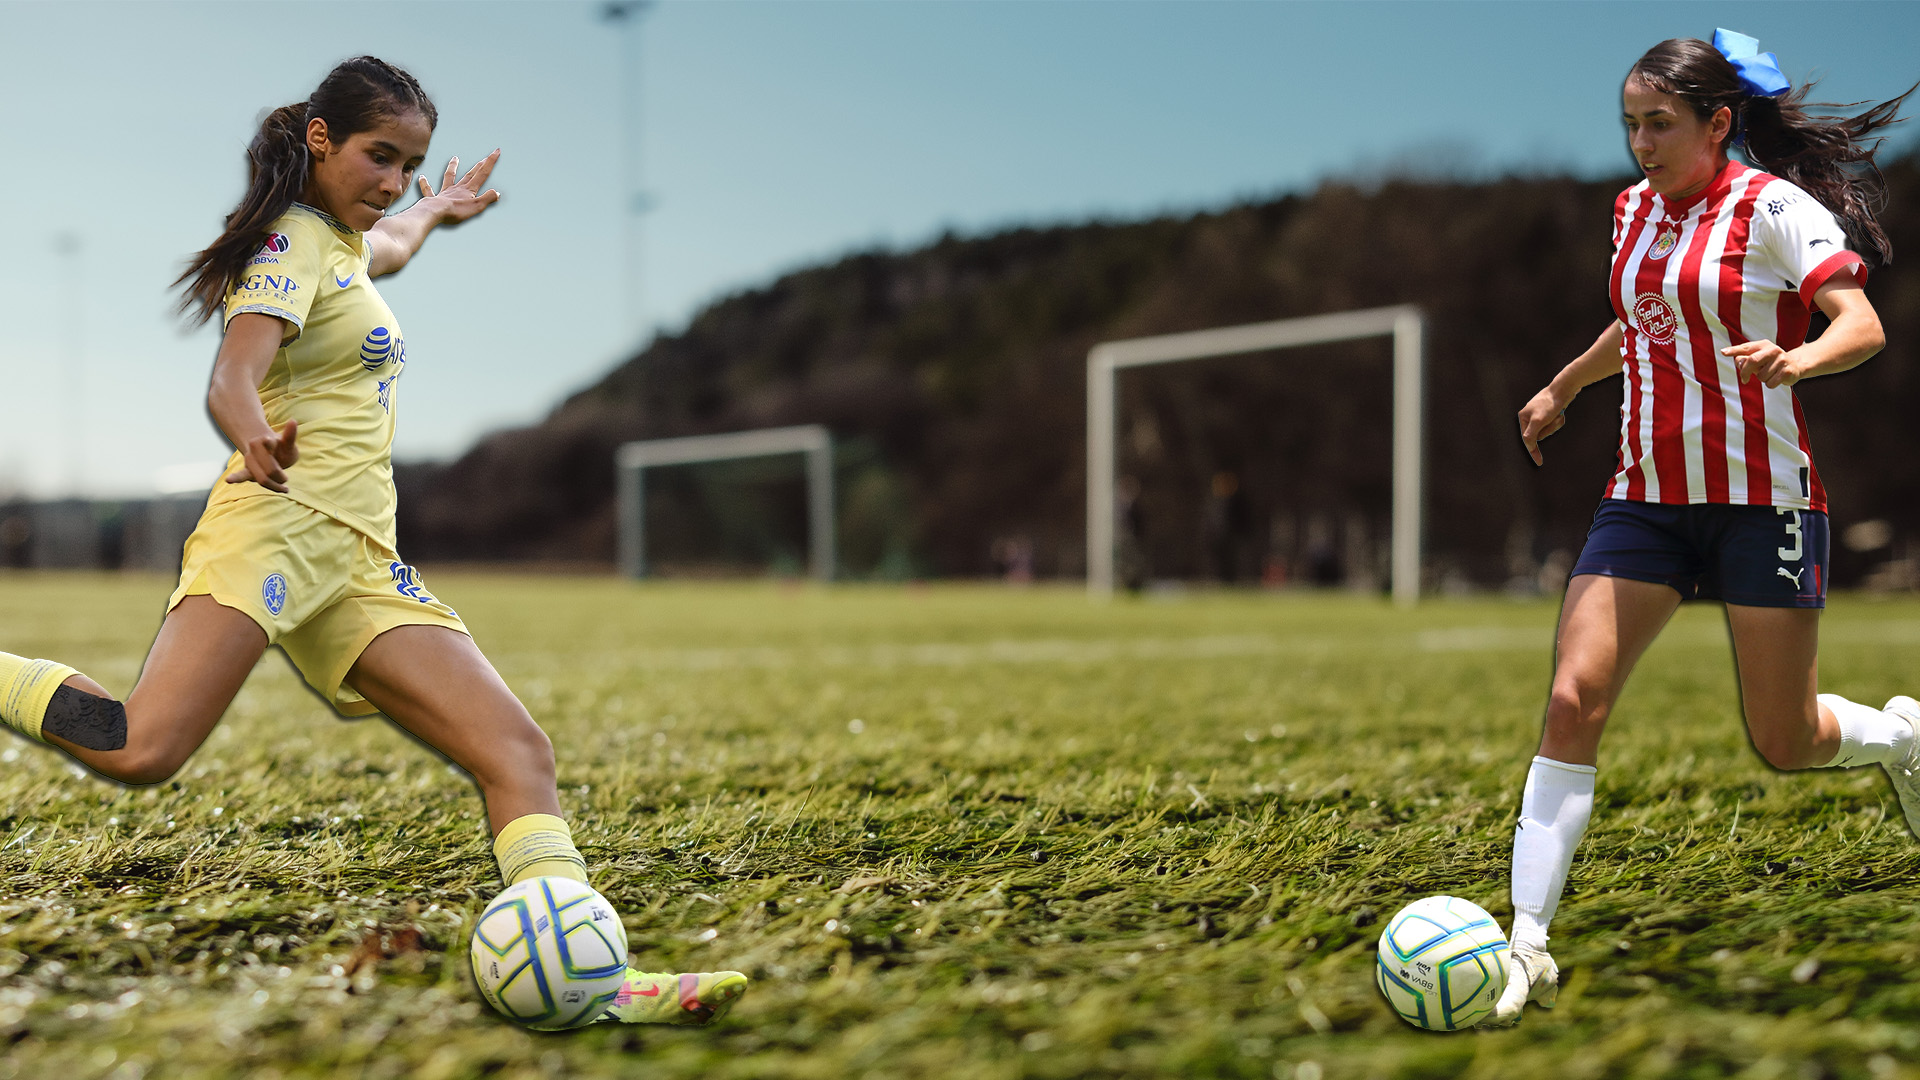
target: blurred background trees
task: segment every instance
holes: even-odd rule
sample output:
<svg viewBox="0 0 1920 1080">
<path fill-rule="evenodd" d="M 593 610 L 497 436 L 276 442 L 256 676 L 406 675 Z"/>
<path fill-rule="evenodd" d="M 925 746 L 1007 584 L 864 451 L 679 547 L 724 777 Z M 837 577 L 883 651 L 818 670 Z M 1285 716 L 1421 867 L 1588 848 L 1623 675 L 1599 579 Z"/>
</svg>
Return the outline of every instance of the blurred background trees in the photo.
<svg viewBox="0 0 1920 1080">
<path fill-rule="evenodd" d="M 400 466 L 401 546 L 413 560 L 613 562 L 613 448 L 627 440 L 814 422 L 830 425 L 840 443 L 842 562 L 852 576 L 1083 574 L 1085 355 L 1096 341 L 1406 302 L 1428 310 L 1428 556 L 1431 585 L 1533 588 L 1563 575 L 1614 464 L 1619 380 L 1589 389 L 1536 470 L 1518 446 L 1514 416 L 1521 404 L 1606 325 L 1611 202 L 1623 183 L 1518 176 L 1484 184 L 1398 179 L 1367 187 L 1331 182 L 1312 193 L 1189 215 L 941 237 L 916 251 L 859 253 L 723 299 L 556 408 L 542 424 L 492 435 L 454 462 Z M 1383 584 L 1388 516 L 1388 344 L 1379 340 L 1132 372 L 1121 378 L 1120 433 L 1125 573 L 1137 583 L 1158 579 Z M 1920 328 L 1920 279 L 1901 261 L 1874 273 L 1869 290 L 1888 328 L 1888 351 L 1861 368 L 1801 387 L 1837 530 L 1868 523 L 1834 548 L 1835 584 L 1900 573 L 1920 528 L 1920 457 L 1907 442 L 1917 386 L 1907 358 Z M 804 564 L 804 506 L 797 464 L 711 466 L 649 479 L 649 548 L 659 565 L 684 571 Z M 1899 254 L 1920 252 L 1920 165 L 1911 156 L 1890 164 L 1886 225 Z"/>
</svg>

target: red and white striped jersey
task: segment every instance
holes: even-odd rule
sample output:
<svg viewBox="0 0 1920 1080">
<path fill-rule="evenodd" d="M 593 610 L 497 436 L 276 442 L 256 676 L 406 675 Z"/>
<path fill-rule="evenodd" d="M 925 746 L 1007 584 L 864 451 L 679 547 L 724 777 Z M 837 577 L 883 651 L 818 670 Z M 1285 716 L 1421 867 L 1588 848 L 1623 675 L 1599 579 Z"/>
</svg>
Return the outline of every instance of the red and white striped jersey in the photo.
<svg viewBox="0 0 1920 1080">
<path fill-rule="evenodd" d="M 1851 268 L 1864 281 L 1865 269 L 1833 215 L 1800 187 L 1732 160 L 1707 188 L 1690 198 L 1670 200 L 1652 192 L 1645 180 L 1620 194 L 1615 207 L 1610 299 L 1624 330 L 1622 353 L 1625 379 L 1618 469 L 1608 488 L 1608 498 L 1673 504 L 1728 503 L 1826 510 L 1825 493 L 1811 458 L 1807 428 L 1791 387 L 1767 389 L 1757 378 L 1741 385 L 1734 361 L 1720 352 L 1731 344 L 1770 339 L 1785 350 L 1804 344 L 1815 291 L 1835 274 Z"/>
</svg>

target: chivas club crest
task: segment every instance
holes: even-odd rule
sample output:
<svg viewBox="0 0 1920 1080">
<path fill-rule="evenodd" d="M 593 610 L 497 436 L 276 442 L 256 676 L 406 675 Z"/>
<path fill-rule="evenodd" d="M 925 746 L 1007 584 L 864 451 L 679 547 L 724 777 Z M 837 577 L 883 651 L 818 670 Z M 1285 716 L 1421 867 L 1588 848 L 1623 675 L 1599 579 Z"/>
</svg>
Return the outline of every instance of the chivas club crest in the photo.
<svg viewBox="0 0 1920 1080">
<path fill-rule="evenodd" d="M 1678 243 L 1681 229 L 1679 223 L 1670 221 L 1661 223 L 1656 233 L 1654 241 L 1647 252 L 1647 258 L 1656 260 L 1664 258 L 1674 250 Z"/>
</svg>

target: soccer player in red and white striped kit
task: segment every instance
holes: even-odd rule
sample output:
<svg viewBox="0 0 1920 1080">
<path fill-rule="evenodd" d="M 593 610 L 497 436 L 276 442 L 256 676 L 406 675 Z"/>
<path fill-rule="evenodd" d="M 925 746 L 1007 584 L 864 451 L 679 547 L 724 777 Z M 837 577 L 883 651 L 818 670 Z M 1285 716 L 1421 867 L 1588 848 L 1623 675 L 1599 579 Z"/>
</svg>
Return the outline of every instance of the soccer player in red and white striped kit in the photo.
<svg viewBox="0 0 1920 1080">
<path fill-rule="evenodd" d="M 1885 262 L 1892 252 L 1873 211 L 1884 194 L 1872 164 L 1876 130 L 1892 122 L 1904 95 L 1850 118 L 1817 117 L 1754 39 L 1722 29 L 1711 44 L 1690 38 L 1662 41 L 1634 64 L 1623 85 L 1624 116 L 1630 147 L 1645 176 L 1615 202 L 1610 296 L 1617 319 L 1518 413 L 1522 442 L 1539 465 L 1539 441 L 1565 425 L 1565 408 L 1584 386 L 1625 371 L 1619 463 L 1570 578 L 1558 629 L 1556 665 L 1540 744 L 1525 783 L 1513 855 L 1511 963 L 1493 1023 L 1514 1023 L 1527 1000 L 1551 1008 L 1559 973 L 1546 949 L 1547 931 L 1592 809 L 1597 745 L 1631 668 L 1684 599 L 1723 600 L 1734 647 L 1743 709 L 1754 746 L 1771 765 L 1788 770 L 1880 764 L 1890 776 L 1911 830 L 1920 837 L 1920 704 L 1901 695 L 1881 710 L 1816 690 L 1818 616 L 1825 602 L 1828 531 L 1825 496 L 1792 386 L 1802 378 L 1849 370 L 1885 344 L 1879 318 L 1862 290 L 1868 264 Z M 1831 321 L 1817 340 L 1806 340 L 1815 308 Z M 1729 158 L 1736 146 L 1756 169 Z"/>
</svg>

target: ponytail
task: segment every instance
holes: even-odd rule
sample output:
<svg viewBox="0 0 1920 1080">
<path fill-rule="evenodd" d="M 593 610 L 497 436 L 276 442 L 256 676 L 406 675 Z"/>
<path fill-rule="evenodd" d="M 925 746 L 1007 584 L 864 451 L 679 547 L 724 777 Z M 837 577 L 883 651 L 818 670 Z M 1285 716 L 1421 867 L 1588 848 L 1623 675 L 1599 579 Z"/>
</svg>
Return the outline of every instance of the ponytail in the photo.
<svg viewBox="0 0 1920 1080">
<path fill-rule="evenodd" d="M 1804 189 L 1837 217 L 1848 237 L 1850 245 L 1871 266 L 1884 265 L 1892 260 L 1892 244 L 1876 218 L 1887 202 L 1885 183 L 1874 157 L 1884 138 L 1877 131 L 1899 121 L 1897 110 L 1920 84 L 1853 117 L 1808 115 L 1803 104 L 1809 86 L 1798 87 L 1779 97 L 1748 96 L 1737 115 L 1747 157 L 1758 167 Z"/>
<path fill-rule="evenodd" d="M 309 106 L 305 101 L 277 108 L 266 116 L 248 148 L 248 188 L 238 207 L 227 217 L 224 233 L 192 260 L 175 284 L 187 286 L 179 306 L 196 322 L 205 322 L 219 313 L 231 286 L 245 266 L 267 241 L 270 225 L 286 213 L 304 191 L 308 170 L 306 131 Z"/>
<path fill-rule="evenodd" d="M 437 110 L 417 81 L 408 72 L 369 55 L 343 61 L 331 71 L 307 101 L 284 106 L 268 113 L 248 148 L 248 187 L 238 206 L 228 215 L 222 235 L 191 260 L 174 285 L 184 287 L 179 309 L 196 323 L 218 316 L 228 294 L 248 264 L 266 243 L 271 227 L 304 194 L 311 172 L 307 143 L 307 127 L 314 118 L 326 121 L 328 138 L 334 144 L 411 110 L 422 114 L 431 131 L 437 124 Z"/>
<path fill-rule="evenodd" d="M 1750 164 L 1803 188 L 1838 219 L 1853 249 L 1871 266 L 1884 265 L 1892 260 L 1892 245 L 1876 217 L 1886 202 L 1885 184 L 1874 158 L 1885 137 L 1876 133 L 1898 120 L 1898 109 L 1919 86 L 1850 118 L 1809 114 L 1806 110 L 1807 85 L 1777 92 L 1787 82 L 1783 77 L 1764 93 L 1756 93 L 1739 67 L 1711 43 L 1689 38 L 1664 40 L 1641 57 L 1630 70 L 1628 78 L 1685 101 L 1703 121 L 1727 107 L 1734 118 L 1731 142 L 1742 147 Z M 1772 53 L 1763 57 L 1771 65 Z"/>
</svg>

